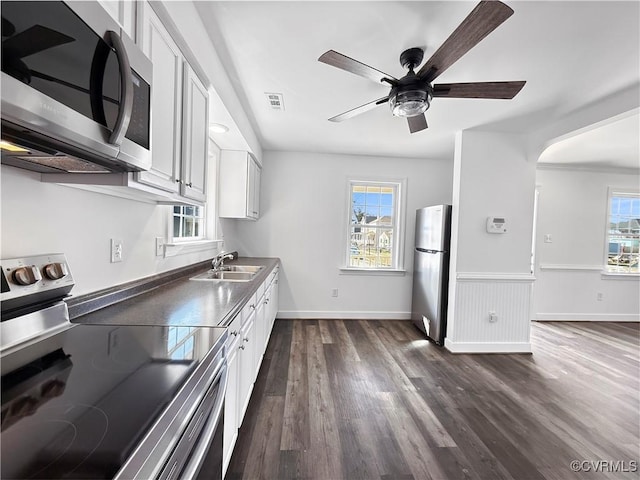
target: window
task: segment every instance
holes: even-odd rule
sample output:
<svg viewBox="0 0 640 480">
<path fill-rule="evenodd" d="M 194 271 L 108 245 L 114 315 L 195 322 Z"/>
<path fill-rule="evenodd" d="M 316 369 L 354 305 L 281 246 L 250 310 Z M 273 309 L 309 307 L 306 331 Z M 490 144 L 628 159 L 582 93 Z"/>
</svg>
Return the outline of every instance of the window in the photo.
<svg viewBox="0 0 640 480">
<path fill-rule="evenodd" d="M 640 273 L 639 261 L 640 257 L 640 194 L 617 191 L 611 190 L 609 196 L 609 207 L 607 224 L 606 259 L 606 271 L 612 273 Z"/>
<path fill-rule="evenodd" d="M 187 241 L 201 240 L 205 238 L 204 211 L 204 207 L 188 205 L 177 206 L 173 206 L 173 241 Z"/>
<path fill-rule="evenodd" d="M 397 270 L 402 268 L 400 264 L 403 244 L 401 226 L 401 196 L 403 188 L 403 182 L 386 182 L 349 180 L 349 200 L 346 257 L 346 269 Z"/>
</svg>

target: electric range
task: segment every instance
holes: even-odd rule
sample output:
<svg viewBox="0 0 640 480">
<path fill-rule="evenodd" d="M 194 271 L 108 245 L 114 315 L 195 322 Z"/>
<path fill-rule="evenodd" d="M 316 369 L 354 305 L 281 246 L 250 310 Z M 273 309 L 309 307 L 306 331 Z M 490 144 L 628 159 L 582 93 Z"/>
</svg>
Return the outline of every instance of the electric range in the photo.
<svg viewBox="0 0 640 480">
<path fill-rule="evenodd" d="M 196 477 L 214 444 L 221 443 L 223 400 L 226 387 L 225 329 L 200 327 L 136 326 L 114 326 L 71 324 L 63 298 L 75 284 L 64 256 L 57 254 L 2 261 L 2 312 L 0 358 L 2 378 L 1 456 L 0 477 L 5 478 L 80 478 L 87 479 Z M 212 478 L 221 477 L 215 467 Z"/>
</svg>

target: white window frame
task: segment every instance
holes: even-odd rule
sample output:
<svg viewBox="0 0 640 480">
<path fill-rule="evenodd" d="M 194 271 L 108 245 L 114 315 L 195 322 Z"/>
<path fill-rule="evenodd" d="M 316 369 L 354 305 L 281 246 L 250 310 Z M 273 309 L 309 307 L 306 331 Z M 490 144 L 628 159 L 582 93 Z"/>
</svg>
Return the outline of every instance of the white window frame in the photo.
<svg viewBox="0 0 640 480">
<path fill-rule="evenodd" d="M 372 274 L 404 274 L 404 256 L 405 234 L 406 188 L 407 182 L 406 178 L 399 179 L 395 178 L 354 177 L 347 177 L 346 202 L 346 207 L 344 215 L 345 225 L 343 239 L 343 255 L 341 273 Z M 376 267 L 350 266 L 352 203 L 352 190 L 354 185 L 370 186 L 391 187 L 395 189 L 394 207 L 392 227 L 394 237 L 392 255 L 392 265 L 388 267 Z"/>
<path fill-rule="evenodd" d="M 221 150 L 211 138 L 209 140 L 208 157 L 209 165 L 207 169 L 206 190 L 207 193 L 206 204 L 200 206 L 203 210 L 204 223 L 201 231 L 202 235 L 196 238 L 181 238 L 173 236 L 173 220 L 174 214 L 173 205 L 167 206 L 167 237 L 168 241 L 165 244 L 164 257 L 171 257 L 179 255 L 209 250 L 216 248 L 222 248 L 223 240 L 218 238 L 218 234 L 221 230 L 218 212 L 218 204 L 217 200 L 219 171 L 219 161 Z"/>
<path fill-rule="evenodd" d="M 171 243 L 198 242 L 206 239 L 206 229 L 207 211 L 206 206 L 194 205 L 174 205 L 171 209 L 171 220 L 170 224 L 171 232 Z M 190 218 L 195 222 L 199 223 L 199 235 L 195 236 L 175 236 L 174 225 L 176 217 L 181 219 L 186 218 Z M 185 213 L 185 208 L 193 207 L 194 211 L 199 210 L 201 215 L 189 214 Z M 180 209 L 180 213 L 175 212 L 176 207 Z M 181 224 L 180 230 L 182 230 L 183 221 Z"/>
<path fill-rule="evenodd" d="M 609 187 L 608 190 L 607 205 L 605 222 L 604 235 L 605 236 L 603 258 L 603 274 L 609 276 L 631 276 L 635 277 L 640 276 L 640 271 L 616 271 L 612 269 L 608 262 L 609 258 L 609 245 L 610 241 L 609 227 L 610 223 L 612 199 L 615 197 L 627 197 L 640 199 L 640 189 L 627 188 Z M 635 218 L 632 213 L 629 218 Z"/>
</svg>

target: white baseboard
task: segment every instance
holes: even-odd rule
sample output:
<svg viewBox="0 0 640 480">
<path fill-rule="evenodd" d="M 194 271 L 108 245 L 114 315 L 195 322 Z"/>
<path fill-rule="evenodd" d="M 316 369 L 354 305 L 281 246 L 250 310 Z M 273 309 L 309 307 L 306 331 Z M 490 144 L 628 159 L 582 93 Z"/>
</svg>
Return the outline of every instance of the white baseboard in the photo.
<svg viewBox="0 0 640 480">
<path fill-rule="evenodd" d="M 538 313 L 534 315 L 533 321 L 586 321 L 609 322 L 640 322 L 640 314 L 599 314 L 577 313 Z"/>
<path fill-rule="evenodd" d="M 498 353 L 502 354 L 511 353 L 532 353 L 531 342 L 515 342 L 511 343 L 503 342 L 452 342 L 449 338 L 445 338 L 445 346 L 451 353 L 478 353 L 482 354 L 491 353 Z"/>
<path fill-rule="evenodd" d="M 406 320 L 410 320 L 411 316 L 411 312 L 391 312 L 369 311 L 279 311 L 277 317 L 283 319 L 357 319 Z"/>
</svg>

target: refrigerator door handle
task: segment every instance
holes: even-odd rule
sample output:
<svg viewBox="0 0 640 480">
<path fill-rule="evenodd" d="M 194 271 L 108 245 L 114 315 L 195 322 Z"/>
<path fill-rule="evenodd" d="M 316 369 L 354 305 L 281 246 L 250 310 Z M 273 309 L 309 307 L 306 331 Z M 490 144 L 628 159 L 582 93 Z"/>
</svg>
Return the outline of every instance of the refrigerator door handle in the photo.
<svg viewBox="0 0 640 480">
<path fill-rule="evenodd" d="M 439 251 L 435 250 L 419 248 L 420 247 L 416 247 L 416 251 L 424 253 L 435 254 L 435 253 L 439 253 Z"/>
</svg>

